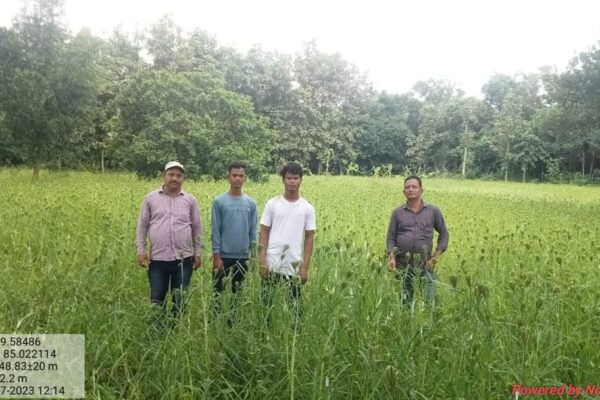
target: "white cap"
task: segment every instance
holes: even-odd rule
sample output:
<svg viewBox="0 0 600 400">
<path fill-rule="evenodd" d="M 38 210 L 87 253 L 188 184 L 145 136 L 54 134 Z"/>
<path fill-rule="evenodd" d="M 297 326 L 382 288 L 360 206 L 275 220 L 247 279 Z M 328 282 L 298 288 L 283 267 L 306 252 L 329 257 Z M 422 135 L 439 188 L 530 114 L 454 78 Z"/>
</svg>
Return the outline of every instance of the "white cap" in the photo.
<svg viewBox="0 0 600 400">
<path fill-rule="evenodd" d="M 165 172 L 170 169 L 173 168 L 178 168 L 185 172 L 185 169 L 182 164 L 176 161 L 169 161 L 165 166 L 164 170 Z"/>
</svg>

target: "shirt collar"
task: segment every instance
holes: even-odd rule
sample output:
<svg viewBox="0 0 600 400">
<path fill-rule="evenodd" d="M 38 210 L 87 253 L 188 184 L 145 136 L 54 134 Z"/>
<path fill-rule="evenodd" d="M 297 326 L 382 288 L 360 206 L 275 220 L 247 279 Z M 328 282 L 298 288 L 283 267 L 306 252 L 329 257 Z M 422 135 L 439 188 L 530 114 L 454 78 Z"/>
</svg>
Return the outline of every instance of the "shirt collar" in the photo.
<svg viewBox="0 0 600 400">
<path fill-rule="evenodd" d="M 179 192 L 178 192 L 176 196 L 184 195 L 187 193 L 185 193 L 183 188 L 181 188 Z M 165 194 L 167 194 L 166 193 L 163 188 L 163 186 L 162 186 L 158 189 L 158 193 Z"/>
<path fill-rule="evenodd" d="M 422 203 L 422 207 L 421 209 L 428 207 L 428 203 L 427 203 L 422 199 L 421 198 Z M 410 208 L 407 201 L 402 206 L 402 208 L 409 210 Z"/>
</svg>

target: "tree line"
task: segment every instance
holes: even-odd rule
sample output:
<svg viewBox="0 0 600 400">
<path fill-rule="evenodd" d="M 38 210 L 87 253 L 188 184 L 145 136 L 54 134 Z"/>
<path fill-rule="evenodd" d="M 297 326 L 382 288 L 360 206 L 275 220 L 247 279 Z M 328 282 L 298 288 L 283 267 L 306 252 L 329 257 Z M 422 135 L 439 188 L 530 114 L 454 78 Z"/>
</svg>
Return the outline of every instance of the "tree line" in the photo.
<svg viewBox="0 0 600 400">
<path fill-rule="evenodd" d="M 41 167 L 131 170 L 142 176 L 154 176 L 168 158 L 182 161 L 193 177 L 220 177 L 231 159 L 246 160 L 253 178 L 260 179 L 286 161 L 299 161 L 313 173 L 383 175 L 402 173 L 438 173 L 504 180 L 593 183 L 600 173 L 600 50 L 596 45 L 575 57 L 564 71 L 546 67 L 533 74 L 493 75 L 482 87 L 482 98 L 469 97 L 451 82 L 438 80 L 418 81 L 409 93 L 393 94 L 374 90 L 363 72 L 337 54 L 321 52 L 314 41 L 306 44 L 300 53 L 293 55 L 264 51 L 259 45 L 243 54 L 219 43 L 215 37 L 200 29 L 186 33 L 167 15 L 145 30 L 135 34 L 117 30 L 108 38 L 95 37 L 86 29 L 72 35 L 63 19 L 63 0 L 37 0 L 15 18 L 11 28 L 0 28 L 0 165 L 29 166 L 37 176 Z"/>
</svg>

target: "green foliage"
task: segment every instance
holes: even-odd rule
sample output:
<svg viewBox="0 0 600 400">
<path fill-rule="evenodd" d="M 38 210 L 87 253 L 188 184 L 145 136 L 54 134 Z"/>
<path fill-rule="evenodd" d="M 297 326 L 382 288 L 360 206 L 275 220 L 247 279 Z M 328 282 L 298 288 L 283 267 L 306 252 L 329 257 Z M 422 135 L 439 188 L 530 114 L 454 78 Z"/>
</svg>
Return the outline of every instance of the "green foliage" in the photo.
<svg viewBox="0 0 600 400">
<path fill-rule="evenodd" d="M 359 173 L 360 169 L 359 170 L 359 165 L 353 162 L 350 162 L 347 167 L 346 170 L 347 175 L 355 175 Z"/>
<path fill-rule="evenodd" d="M 120 118 L 119 131 L 112 144 L 112 158 L 118 165 L 134 170 L 140 175 L 148 177 L 157 176 L 166 160 L 174 159 L 184 163 L 190 177 L 210 176 L 216 178 L 223 177 L 230 161 L 237 159 L 248 161 L 250 177 L 260 179 L 264 173 L 269 154 L 269 148 L 273 137 L 264 120 L 256 115 L 247 99 L 226 89 L 224 81 L 213 74 L 201 72 L 177 73 L 170 72 L 144 71 L 132 77 L 117 97 L 116 102 Z"/>
<path fill-rule="evenodd" d="M 557 183 L 561 183 L 564 179 L 561 166 L 560 159 L 550 158 L 546 160 L 546 179 L 550 182 Z"/>
<path fill-rule="evenodd" d="M 600 121 L 598 117 L 600 87 L 600 50 L 597 45 L 583 53 L 573 59 L 568 70 L 558 76 L 547 78 L 549 82 L 549 98 L 555 102 L 556 112 L 555 118 L 557 125 L 561 127 L 561 131 L 553 135 L 556 142 L 560 147 L 553 153 L 575 161 L 580 167 L 581 174 L 584 180 L 587 173 L 591 179 L 597 164 L 596 160 L 600 155 Z"/>
<path fill-rule="evenodd" d="M 407 121 L 411 99 L 405 96 L 394 96 L 383 93 L 371 104 L 367 110 L 368 117 L 362 122 L 357 139 L 358 154 L 357 159 L 363 170 L 369 170 L 378 165 L 390 163 L 396 172 L 400 172 L 403 165 L 406 148 L 406 139 L 409 134 Z"/>
<path fill-rule="evenodd" d="M 166 15 L 161 18 L 158 22 L 150 27 L 149 34 L 146 39 L 147 48 L 153 59 L 153 67 L 158 70 L 177 71 L 186 71 L 191 69 L 193 65 L 193 50 L 189 43 L 183 35 L 182 29 L 176 25 L 170 16 Z"/>
<path fill-rule="evenodd" d="M 297 160 L 308 166 L 313 172 L 324 170 L 328 149 L 335 149 L 334 157 L 330 161 L 331 169 L 341 171 L 345 165 L 356 158 L 355 142 L 358 131 L 357 122 L 360 118 L 363 104 L 370 95 L 369 85 L 355 67 L 344 60 L 338 55 L 329 55 L 318 50 L 315 43 L 311 42 L 306 45 L 303 53 L 294 60 L 293 70 L 297 86 L 295 92 L 297 100 L 288 120 L 289 128 L 281 130 L 278 138 L 275 159 L 283 161 L 288 160 Z"/>
<path fill-rule="evenodd" d="M 4 122 L 4 114 L 0 113 L 0 165 L 9 165 L 18 164 L 22 161 L 20 157 L 13 137 L 10 131 L 6 126 Z"/>
<path fill-rule="evenodd" d="M 14 148 L 29 165 L 34 166 L 34 176 L 42 163 L 57 163 L 69 150 L 78 130 L 83 129 L 91 124 L 96 93 L 95 68 L 96 53 L 93 46 L 89 46 L 88 37 L 81 35 L 71 38 L 61 23 L 60 17 L 62 12 L 61 1 L 39 0 L 34 2 L 32 13 L 19 16 L 12 30 L 2 30 L 0 50 L 0 108 L 4 113 L 4 125 L 12 134 Z"/>
<path fill-rule="evenodd" d="M 297 159 L 313 173 L 344 174 L 348 165 L 358 165 L 361 174 L 370 175 L 375 167 L 391 164 L 393 173 L 401 173 L 406 167 L 414 172 L 541 181 L 552 178 L 553 159 L 561 162 L 562 179 L 586 182 L 595 182 L 600 160 L 600 50 L 595 46 L 574 58 L 565 72 L 543 67 L 537 74 L 493 75 L 482 87 L 483 100 L 467 96 L 451 82 L 431 79 L 417 82 L 409 93 L 397 95 L 374 91 L 363 73 L 339 55 L 325 53 L 313 42 L 307 43 L 301 53 L 293 55 L 268 52 L 256 46 L 244 54 L 220 44 L 214 36 L 199 28 L 186 32 L 166 15 L 141 33 L 133 35 L 118 30 L 105 40 L 84 30 L 73 37 L 62 22 L 62 0 L 35 0 L 24 14 L 17 17 L 11 29 L 0 28 L 0 164 L 56 168 L 130 169 L 144 176 L 154 176 L 167 158 L 186 158 L 194 176 L 223 177 L 220 171 L 231 157 L 250 161 L 256 178 L 276 170 L 284 162 Z"/>
</svg>

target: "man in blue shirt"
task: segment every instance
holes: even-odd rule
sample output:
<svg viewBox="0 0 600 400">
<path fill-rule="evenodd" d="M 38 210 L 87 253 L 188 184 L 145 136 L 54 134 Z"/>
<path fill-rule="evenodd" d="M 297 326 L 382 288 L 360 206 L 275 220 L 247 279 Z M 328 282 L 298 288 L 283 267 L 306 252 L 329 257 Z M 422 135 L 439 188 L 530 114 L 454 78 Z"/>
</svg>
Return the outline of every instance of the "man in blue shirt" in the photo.
<svg viewBox="0 0 600 400">
<path fill-rule="evenodd" d="M 242 193 L 242 187 L 246 180 L 246 165 L 240 162 L 232 162 L 228 168 L 228 178 L 230 186 L 229 191 L 215 198 L 212 207 L 212 233 L 213 267 L 214 311 L 219 314 L 221 310 L 222 294 L 225 289 L 225 279 L 231 275 L 233 299 L 232 314 L 228 321 L 231 326 L 235 322 L 237 293 L 243 282 L 248 268 L 247 263 L 252 249 L 256 241 L 258 218 L 256 201 Z"/>
</svg>

